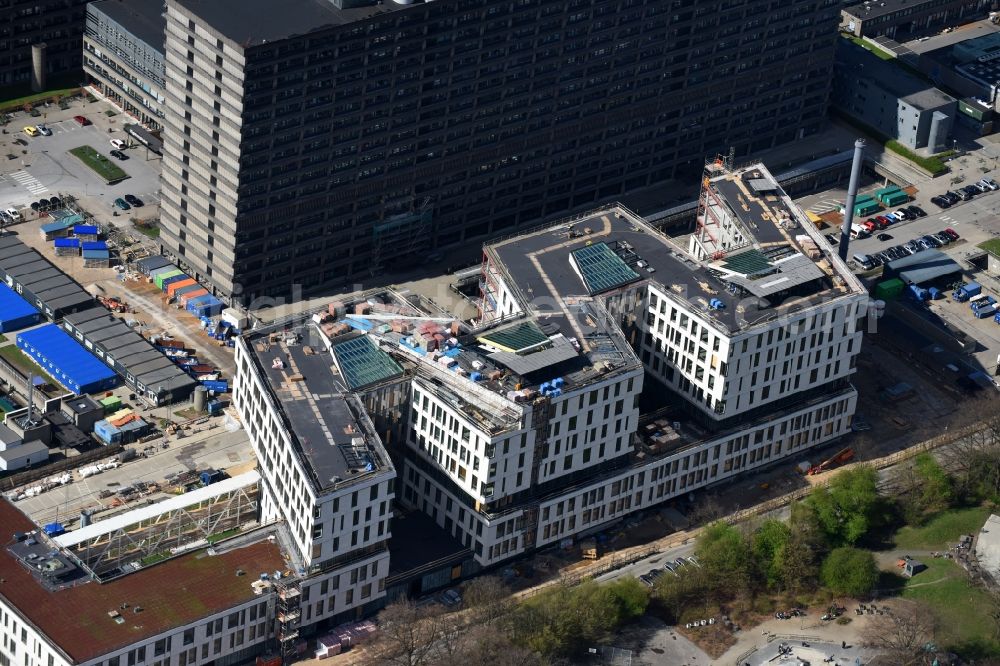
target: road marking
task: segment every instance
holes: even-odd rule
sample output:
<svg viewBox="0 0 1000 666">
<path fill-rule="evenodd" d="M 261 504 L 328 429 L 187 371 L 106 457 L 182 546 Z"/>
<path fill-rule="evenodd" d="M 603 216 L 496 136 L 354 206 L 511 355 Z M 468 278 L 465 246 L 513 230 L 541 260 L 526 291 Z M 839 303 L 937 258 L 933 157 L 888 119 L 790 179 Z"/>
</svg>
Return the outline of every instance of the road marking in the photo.
<svg viewBox="0 0 1000 666">
<path fill-rule="evenodd" d="M 818 202 L 808 209 L 815 214 L 820 215 L 837 210 L 842 205 L 840 201 L 827 199 Z"/>
<path fill-rule="evenodd" d="M 19 184 L 26 188 L 32 194 L 37 195 L 48 191 L 48 188 L 26 171 L 20 170 L 10 175 Z"/>
</svg>

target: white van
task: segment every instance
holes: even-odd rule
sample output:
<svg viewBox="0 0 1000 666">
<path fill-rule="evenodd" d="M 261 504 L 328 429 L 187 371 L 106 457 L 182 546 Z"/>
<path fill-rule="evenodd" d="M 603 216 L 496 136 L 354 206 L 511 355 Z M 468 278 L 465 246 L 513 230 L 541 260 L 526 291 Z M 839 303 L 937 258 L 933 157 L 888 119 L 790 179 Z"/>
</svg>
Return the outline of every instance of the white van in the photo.
<svg viewBox="0 0 1000 666">
<path fill-rule="evenodd" d="M 120 139 L 110 139 L 110 143 L 115 149 L 120 150 L 126 147 L 126 143 Z"/>
<path fill-rule="evenodd" d="M 857 223 L 852 223 L 851 227 L 850 236 L 851 240 L 856 240 L 861 238 L 865 238 L 870 235 L 867 229 L 861 225 Z"/>
<path fill-rule="evenodd" d="M 852 256 L 853 260 L 864 268 L 866 269 L 870 269 L 874 267 L 874 262 L 870 256 L 866 254 L 857 253 Z"/>
</svg>

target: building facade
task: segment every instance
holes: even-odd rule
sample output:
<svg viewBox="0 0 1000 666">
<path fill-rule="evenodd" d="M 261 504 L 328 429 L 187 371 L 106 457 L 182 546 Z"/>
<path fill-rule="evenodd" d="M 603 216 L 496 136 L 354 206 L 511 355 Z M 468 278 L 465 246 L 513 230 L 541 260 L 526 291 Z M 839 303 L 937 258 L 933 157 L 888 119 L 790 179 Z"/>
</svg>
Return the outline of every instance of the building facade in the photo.
<svg viewBox="0 0 1000 666">
<path fill-rule="evenodd" d="M 645 0 L 520 3 L 453 1 L 400 5 L 391 2 L 340 9 L 333 3 L 303 0 L 288 4 L 173 0 L 167 5 L 167 112 L 163 180 L 163 247 L 224 297 L 285 296 L 296 283 L 306 292 L 337 287 L 400 265 L 430 251 L 555 218 L 679 176 L 696 176 L 704 155 L 729 151 L 744 155 L 811 134 L 821 127 L 827 105 L 838 1 L 819 0 L 776 6 L 763 0 L 728 3 Z"/>
<path fill-rule="evenodd" d="M 0 87 L 11 86 L 23 86 L 31 83 L 33 66 L 32 45 L 46 44 L 44 70 L 48 76 L 61 76 L 62 85 L 71 85 L 64 77 L 81 71 L 81 44 L 87 0 L 38 0 L 29 4 L 18 0 L 1 0 L 0 5 Z"/>
<path fill-rule="evenodd" d="M 884 36 L 903 42 L 908 38 L 985 16 L 996 4 L 991 0 L 881 0 L 877 2 L 858 3 L 841 10 L 841 30 L 857 36 L 877 37 Z"/>
<path fill-rule="evenodd" d="M 885 61 L 869 51 L 842 38 L 838 43 L 833 95 L 831 105 L 843 113 L 914 150 L 925 149 L 931 153 L 937 153 L 950 148 L 952 130 L 958 114 L 958 100 L 925 81 L 909 73 L 891 61 Z"/>
<path fill-rule="evenodd" d="M 101 0 L 87 5 L 86 27 L 83 43 L 83 65 L 91 86 L 100 94 L 148 128 L 154 130 L 162 129 L 165 105 L 164 15 L 165 5 L 162 0 L 144 0 L 125 2 L 118 0 Z"/>
</svg>

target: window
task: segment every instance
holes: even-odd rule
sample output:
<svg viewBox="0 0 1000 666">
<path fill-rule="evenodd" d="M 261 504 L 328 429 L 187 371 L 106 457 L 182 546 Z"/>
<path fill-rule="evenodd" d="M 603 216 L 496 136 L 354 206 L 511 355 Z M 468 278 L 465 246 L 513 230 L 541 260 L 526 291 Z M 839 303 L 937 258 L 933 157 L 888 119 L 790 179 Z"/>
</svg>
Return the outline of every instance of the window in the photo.
<svg viewBox="0 0 1000 666">
<path fill-rule="evenodd" d="M 194 643 L 195 631 L 194 627 L 186 629 L 183 633 L 183 645 L 186 646 Z M 117 666 L 116 664 L 112 666 Z"/>
</svg>

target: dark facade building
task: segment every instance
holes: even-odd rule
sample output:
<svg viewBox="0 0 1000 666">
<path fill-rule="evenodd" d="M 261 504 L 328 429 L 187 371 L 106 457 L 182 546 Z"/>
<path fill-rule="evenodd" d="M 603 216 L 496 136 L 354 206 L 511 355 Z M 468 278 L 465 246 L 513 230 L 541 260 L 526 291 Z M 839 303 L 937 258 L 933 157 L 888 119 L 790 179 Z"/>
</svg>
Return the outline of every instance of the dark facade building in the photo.
<svg viewBox="0 0 1000 666">
<path fill-rule="evenodd" d="M 165 0 L 99 0 L 88 5 L 83 46 L 83 64 L 90 83 L 99 93 L 147 127 L 155 130 L 162 128 L 165 100 L 165 61 L 164 54 Z"/>
<path fill-rule="evenodd" d="M 48 75 L 64 75 L 79 72 L 81 65 L 81 46 L 87 0 L 0 0 L 0 87 L 28 84 L 31 80 L 32 70 L 32 45 L 46 43 L 45 70 Z"/>
<path fill-rule="evenodd" d="M 434 249 L 529 227 L 676 178 L 700 175 L 706 157 L 733 149 L 738 157 L 812 134 L 822 126 L 829 96 L 838 0 L 561 0 L 440 0 L 419 4 L 344 5 L 326 0 L 169 0 L 167 12 L 167 105 L 162 190 L 163 248 L 225 297 L 284 296 L 298 283 L 306 293 L 332 289 L 425 256 Z"/>
<path fill-rule="evenodd" d="M 878 37 L 885 36 L 901 41 L 906 38 L 984 16 L 988 10 L 995 6 L 994 0 L 878 0 L 854 4 L 842 10 L 841 29 L 856 36 Z"/>
</svg>

